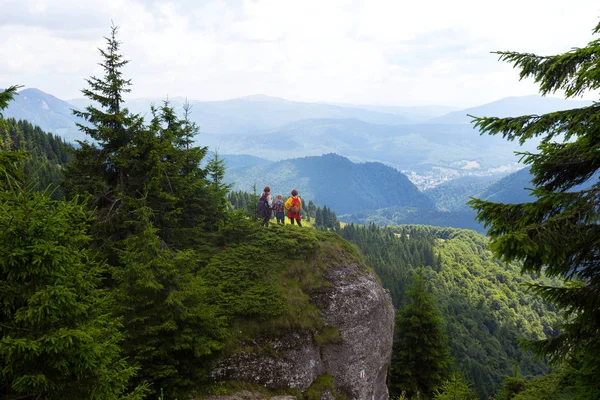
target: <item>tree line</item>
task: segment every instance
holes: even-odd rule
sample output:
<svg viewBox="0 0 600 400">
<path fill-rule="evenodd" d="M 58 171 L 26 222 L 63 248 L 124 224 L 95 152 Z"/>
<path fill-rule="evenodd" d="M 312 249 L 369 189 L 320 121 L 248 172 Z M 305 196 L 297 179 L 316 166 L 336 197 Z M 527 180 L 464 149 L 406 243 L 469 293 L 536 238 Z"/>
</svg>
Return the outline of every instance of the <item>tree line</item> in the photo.
<svg viewBox="0 0 600 400">
<path fill-rule="evenodd" d="M 227 209 L 227 185 L 223 183 L 224 165 L 217 155 L 204 163 L 208 149 L 192 144 L 198 127 L 189 120 L 189 105 L 181 119 L 167 101 L 151 108 L 149 120 L 128 111 L 123 100 L 132 83 L 121 74 L 127 61 L 119 51 L 118 29 L 114 26 L 101 53 L 102 76 L 89 78 L 83 93 L 93 104 L 75 113 L 86 122 L 78 126 L 91 140 L 79 141 L 76 148 L 21 121 L 0 119 L 0 273 L 0 396 L 4 399 L 102 399 L 189 398 L 207 383 L 207 367 L 229 339 L 229 327 L 236 315 L 248 313 L 247 307 L 234 308 L 221 298 L 239 292 L 241 283 L 222 288 L 210 265 L 226 243 L 234 243 L 242 228 L 244 237 L 252 236 L 254 227 Z M 269 315 L 284 312 L 279 294 L 252 290 L 247 304 L 265 304 Z M 0 110 L 16 95 L 17 86 L 0 93 Z M 261 278 L 259 274 L 243 281 L 244 288 Z M 60 182 L 60 196 L 53 184 Z"/>
</svg>

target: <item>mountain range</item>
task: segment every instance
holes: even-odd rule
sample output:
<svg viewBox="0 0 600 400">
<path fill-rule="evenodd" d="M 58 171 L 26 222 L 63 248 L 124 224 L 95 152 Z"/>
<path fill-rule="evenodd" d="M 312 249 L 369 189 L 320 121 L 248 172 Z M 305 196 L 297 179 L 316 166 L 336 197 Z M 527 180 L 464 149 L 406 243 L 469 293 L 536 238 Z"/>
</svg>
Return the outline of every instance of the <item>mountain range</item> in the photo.
<svg viewBox="0 0 600 400">
<path fill-rule="evenodd" d="M 506 117 L 533 114 L 543 114 L 562 110 L 585 107 L 591 105 L 593 101 L 580 101 L 568 100 L 557 98 L 533 96 L 523 96 L 519 97 L 509 97 L 493 102 L 479 106 L 457 111 L 450 112 L 442 116 L 430 119 L 427 123 L 440 124 L 470 124 L 473 118 L 469 117 L 469 115 L 480 117 L 488 116 L 501 117 Z"/>
<path fill-rule="evenodd" d="M 480 106 L 463 110 L 440 106 L 402 107 L 297 102 L 261 95 L 256 95 L 231 100 L 206 102 L 190 101 L 192 108 L 191 119 L 201 127 L 197 142 L 221 153 L 250 155 L 272 160 L 278 160 L 335 153 L 359 162 L 380 162 L 405 172 L 423 189 L 463 176 L 496 176 L 520 169 L 514 151 L 535 151 L 536 141 L 530 141 L 524 148 L 495 136 L 481 135 L 468 124 L 470 118 L 466 114 L 496 116 L 538 113 L 584 106 L 591 103 L 532 96 L 507 98 Z M 6 117 L 25 119 L 47 131 L 61 135 L 68 141 L 84 138 L 74 125 L 77 120 L 71 113 L 72 108 L 83 108 L 90 103 L 84 99 L 76 99 L 66 102 L 36 89 L 26 89 L 21 91 L 5 112 Z M 159 104 L 161 99 L 132 99 L 125 102 L 131 112 L 148 114 L 152 103 Z M 185 99 L 177 97 L 169 99 L 172 105 L 179 111 Z"/>
</svg>

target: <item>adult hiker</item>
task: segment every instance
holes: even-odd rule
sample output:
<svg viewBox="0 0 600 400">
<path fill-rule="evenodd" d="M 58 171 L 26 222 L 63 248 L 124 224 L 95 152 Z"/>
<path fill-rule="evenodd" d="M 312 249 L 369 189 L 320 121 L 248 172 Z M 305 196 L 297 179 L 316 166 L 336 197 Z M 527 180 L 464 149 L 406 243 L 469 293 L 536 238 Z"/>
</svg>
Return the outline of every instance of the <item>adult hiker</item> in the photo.
<svg viewBox="0 0 600 400">
<path fill-rule="evenodd" d="M 287 200 L 285 204 L 285 208 L 288 212 L 288 218 L 290 219 L 290 223 L 293 225 L 295 220 L 298 226 L 302 226 L 301 221 L 301 213 L 302 203 L 300 198 L 298 195 L 298 190 L 294 189 L 291 192 L 292 197 Z"/>
<path fill-rule="evenodd" d="M 265 186 L 265 187 L 259 201 L 257 209 L 259 216 L 263 219 L 262 226 L 268 226 L 271 216 L 273 204 L 273 200 L 270 194 L 271 190 L 269 186 Z"/>
</svg>

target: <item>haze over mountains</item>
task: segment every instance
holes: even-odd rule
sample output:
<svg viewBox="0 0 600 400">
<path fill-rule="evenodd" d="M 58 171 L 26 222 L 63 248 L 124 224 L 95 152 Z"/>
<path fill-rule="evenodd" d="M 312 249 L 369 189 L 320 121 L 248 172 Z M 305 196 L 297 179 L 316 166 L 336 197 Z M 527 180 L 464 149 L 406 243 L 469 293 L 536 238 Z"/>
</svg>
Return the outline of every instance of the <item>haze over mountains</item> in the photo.
<svg viewBox="0 0 600 400">
<path fill-rule="evenodd" d="M 442 106 L 401 107 L 297 102 L 261 95 L 256 95 L 232 100 L 204 102 L 189 101 L 192 107 L 191 119 L 202 128 L 197 142 L 225 154 L 247 154 L 270 160 L 278 160 L 335 153 L 359 162 L 381 162 L 404 172 L 422 189 L 431 188 L 441 183 L 464 176 L 501 176 L 520 168 L 514 150 L 535 150 L 535 142 L 521 148 L 515 143 L 507 142 L 500 137 L 482 136 L 471 127 L 469 114 L 487 116 L 500 116 L 539 113 L 584 106 L 591 103 L 533 96 L 508 98 L 480 106 L 458 111 Z M 5 116 L 25 119 L 47 131 L 59 134 L 69 141 L 85 139 L 75 126 L 76 119 L 70 112 L 71 108 L 83 108 L 89 103 L 85 100 L 77 99 L 66 102 L 36 89 L 24 89 L 5 112 Z M 152 103 L 160 105 L 161 99 L 131 99 L 125 104 L 134 113 L 148 114 Z M 177 97 L 169 100 L 179 111 L 185 99 Z"/>
<path fill-rule="evenodd" d="M 469 115 L 481 117 L 485 116 L 506 117 L 530 114 L 543 114 L 555 111 L 586 107 L 594 103 L 590 101 L 567 100 L 559 98 L 534 96 L 523 96 L 521 97 L 509 97 L 490 103 L 449 113 L 429 120 L 428 123 L 441 124 L 470 124 L 472 119 Z"/>
</svg>

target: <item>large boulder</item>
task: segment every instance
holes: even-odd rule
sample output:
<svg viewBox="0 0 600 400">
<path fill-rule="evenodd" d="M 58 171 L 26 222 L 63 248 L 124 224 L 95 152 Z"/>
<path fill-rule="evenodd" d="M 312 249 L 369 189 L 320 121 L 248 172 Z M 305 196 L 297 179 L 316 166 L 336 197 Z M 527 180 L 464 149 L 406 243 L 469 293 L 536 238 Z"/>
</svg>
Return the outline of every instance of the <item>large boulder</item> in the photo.
<svg viewBox="0 0 600 400">
<path fill-rule="evenodd" d="M 349 399 L 383 400 L 389 398 L 386 383 L 386 376 L 391 357 L 393 335 L 394 311 L 390 295 L 378 282 L 374 273 L 355 257 L 345 257 L 343 248 L 338 255 L 326 260 L 327 267 L 322 273 L 323 284 L 309 292 L 310 302 L 318 307 L 325 325 L 319 332 L 301 331 L 288 331 L 280 335 L 261 335 L 240 348 L 271 349 L 267 351 L 241 351 L 217 361 L 209 375 L 216 381 L 238 381 L 258 384 L 272 390 L 288 390 L 305 393 L 305 397 L 314 398 L 315 393 L 324 399 L 342 395 Z"/>
</svg>

